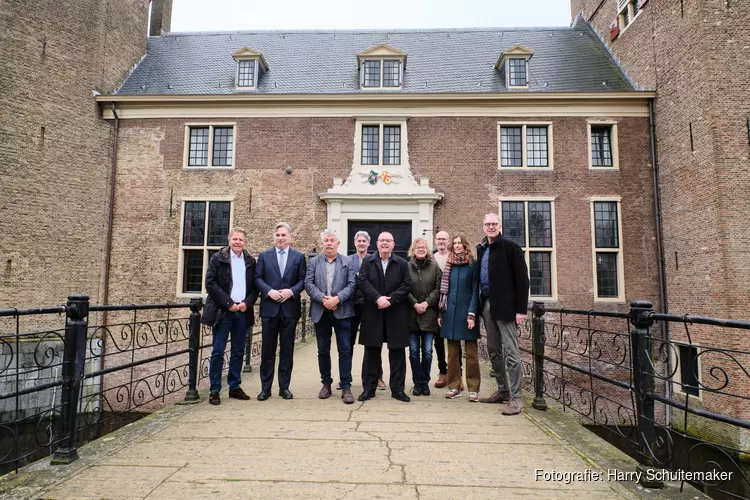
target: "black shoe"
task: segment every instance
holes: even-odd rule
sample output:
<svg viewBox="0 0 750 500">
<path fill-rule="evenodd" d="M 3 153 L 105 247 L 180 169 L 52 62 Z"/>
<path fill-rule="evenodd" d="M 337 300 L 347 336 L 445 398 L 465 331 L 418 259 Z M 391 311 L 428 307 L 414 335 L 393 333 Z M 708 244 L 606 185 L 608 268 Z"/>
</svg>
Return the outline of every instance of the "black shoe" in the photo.
<svg viewBox="0 0 750 500">
<path fill-rule="evenodd" d="M 279 392 L 279 396 L 286 400 L 290 400 L 293 399 L 293 395 L 289 389 L 280 389 Z"/>
<path fill-rule="evenodd" d="M 238 388 L 233 389 L 228 392 L 228 397 L 233 398 L 246 401 L 251 399 L 240 387 L 236 387 Z"/>
<path fill-rule="evenodd" d="M 423 384 L 421 390 L 421 394 L 424 396 L 430 396 L 431 393 L 428 384 Z"/>
<path fill-rule="evenodd" d="M 420 384 L 415 384 L 412 390 L 412 394 L 415 396 L 421 396 L 422 394 L 422 388 Z"/>
<path fill-rule="evenodd" d="M 363 402 L 373 398 L 375 397 L 375 393 L 367 390 L 365 390 L 358 396 L 358 400 Z"/>
<path fill-rule="evenodd" d="M 411 400 L 408 395 L 407 395 L 403 392 L 398 392 L 400 393 L 396 393 L 392 394 L 392 398 L 396 399 L 402 402 L 410 402 Z"/>
<path fill-rule="evenodd" d="M 214 405 L 220 405 L 221 403 L 219 392 L 215 392 L 213 391 L 209 393 L 209 404 Z"/>
<path fill-rule="evenodd" d="M 263 401 L 267 400 L 270 396 L 271 395 L 269 390 L 264 389 L 258 394 L 257 398 L 259 401 Z"/>
</svg>

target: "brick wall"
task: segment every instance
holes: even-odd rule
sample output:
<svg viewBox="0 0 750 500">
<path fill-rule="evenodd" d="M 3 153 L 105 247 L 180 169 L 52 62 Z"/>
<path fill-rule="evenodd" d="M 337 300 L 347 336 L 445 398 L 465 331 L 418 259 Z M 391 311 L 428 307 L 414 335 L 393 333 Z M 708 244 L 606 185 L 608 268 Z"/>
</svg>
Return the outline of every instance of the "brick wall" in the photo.
<svg viewBox="0 0 750 500">
<path fill-rule="evenodd" d="M 148 3 L 144 0 L 82 0 L 74 2 L 4 2 L 0 16 L 0 44 L 4 47 L 0 65 L 0 223 L 0 307 L 33 307 L 64 302 L 68 293 L 84 291 L 92 294 L 92 302 L 99 302 L 107 217 L 112 125 L 101 120 L 92 92 L 95 88 L 104 93 L 116 89 L 128 71 L 144 55 Z"/>
<path fill-rule="evenodd" d="M 112 302 L 149 302 L 176 299 L 180 226 L 183 217 L 181 199 L 229 196 L 234 199 L 234 224 L 248 229 L 248 246 L 254 254 L 272 245 L 272 228 L 278 220 L 287 220 L 295 230 L 295 247 L 307 251 L 317 244 L 318 233 L 326 225 L 326 205 L 317 196 L 330 188 L 334 177 L 346 177 L 350 171 L 354 152 L 354 118 L 311 119 L 232 119 L 236 124 L 236 169 L 220 171 L 187 171 L 183 169 L 185 120 L 127 120 L 122 122 L 119 153 L 111 291 Z M 620 153 L 620 171 L 589 172 L 587 157 L 587 118 L 534 118 L 554 123 L 554 170 L 549 172 L 497 172 L 497 118 L 456 117 L 448 118 L 413 118 L 408 121 L 409 158 L 415 178 L 429 176 L 431 185 L 446 196 L 435 209 L 435 226 L 440 229 L 466 231 L 474 244 L 480 241 L 482 214 L 498 210 L 498 196 L 533 195 L 556 197 L 556 235 L 559 300 L 565 306 L 593 307 L 593 282 L 589 196 L 621 195 L 626 300 L 647 298 L 658 304 L 658 282 L 647 122 L 646 118 L 618 118 Z M 290 175 L 283 170 L 290 165 L 295 170 Z M 608 307 L 623 310 L 625 304 Z"/>
<path fill-rule="evenodd" d="M 655 118 L 660 173 L 669 312 L 743 319 L 750 318 L 750 227 L 747 223 L 750 201 L 747 192 L 750 185 L 750 152 L 747 121 L 750 114 L 750 35 L 746 23 L 750 16 L 750 3 L 742 1 L 710 0 L 686 0 L 680 2 L 649 0 L 633 23 L 612 42 L 609 35 L 609 24 L 615 20 L 616 0 L 571 0 L 573 16 L 581 11 L 600 35 L 623 68 L 640 86 L 656 91 Z M 692 328 L 692 342 L 699 345 L 750 350 L 750 342 L 744 331 L 725 329 L 718 336 L 716 329 Z M 711 367 L 720 366 L 728 372 L 732 393 L 750 392 L 750 381 L 738 363 L 706 356 L 702 358 L 704 382 L 710 385 L 715 381 L 708 372 Z M 720 409 L 745 418 L 749 409 L 740 401 L 727 401 L 707 393 L 702 403 L 710 409 Z M 672 339 L 687 341 L 684 329 L 678 326 L 671 329 Z M 747 368 L 744 356 L 741 363 Z"/>
</svg>

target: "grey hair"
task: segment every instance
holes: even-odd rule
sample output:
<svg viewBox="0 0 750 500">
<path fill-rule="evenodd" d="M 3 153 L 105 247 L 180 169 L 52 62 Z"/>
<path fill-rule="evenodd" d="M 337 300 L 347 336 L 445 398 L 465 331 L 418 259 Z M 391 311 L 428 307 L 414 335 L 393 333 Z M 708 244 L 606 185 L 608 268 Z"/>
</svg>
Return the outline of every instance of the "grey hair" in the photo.
<svg viewBox="0 0 750 500">
<path fill-rule="evenodd" d="M 321 240 L 323 240 L 325 236 L 332 235 L 336 237 L 338 242 L 338 236 L 335 231 L 329 228 L 327 228 L 322 231 L 321 230 L 320 236 Z"/>
<path fill-rule="evenodd" d="M 491 212 L 484 215 L 483 221 L 486 221 L 487 218 L 491 216 L 495 217 L 498 221 L 501 221 L 500 217 L 497 213 Z"/>
<path fill-rule="evenodd" d="M 371 238 L 367 231 L 359 231 L 355 234 L 354 238 L 354 242 L 361 236 L 363 236 L 368 241 L 368 245 L 371 241 Z"/>
<path fill-rule="evenodd" d="M 274 231 L 278 230 L 279 228 L 283 228 L 287 230 L 290 234 L 292 233 L 292 229 L 289 223 L 285 222 L 278 222 L 274 228 Z"/>
<path fill-rule="evenodd" d="M 243 238 L 247 239 L 247 233 L 243 228 L 239 227 L 233 227 L 229 232 L 227 238 L 228 240 L 231 239 L 231 235 L 235 233 L 240 233 L 245 237 Z"/>
</svg>

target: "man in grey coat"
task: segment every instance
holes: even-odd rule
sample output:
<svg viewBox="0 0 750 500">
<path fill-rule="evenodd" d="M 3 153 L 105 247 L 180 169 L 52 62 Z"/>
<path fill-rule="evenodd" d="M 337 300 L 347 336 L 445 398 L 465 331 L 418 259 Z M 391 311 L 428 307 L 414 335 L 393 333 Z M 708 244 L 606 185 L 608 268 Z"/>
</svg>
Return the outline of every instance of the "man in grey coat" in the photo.
<svg viewBox="0 0 750 500">
<path fill-rule="evenodd" d="M 318 350 L 318 361 L 322 384 L 318 397 L 322 399 L 328 399 L 332 395 L 331 356 L 330 357 L 332 329 L 335 331 L 339 362 L 339 375 L 341 383 L 343 403 L 352 404 L 355 400 L 351 391 L 352 376 L 351 319 L 354 315 L 355 274 L 356 270 L 347 257 L 338 253 L 340 242 L 338 237 L 334 231 L 327 229 L 320 233 L 323 253 L 310 260 L 304 282 L 306 291 L 311 298 L 310 316 L 315 325 Z"/>
</svg>

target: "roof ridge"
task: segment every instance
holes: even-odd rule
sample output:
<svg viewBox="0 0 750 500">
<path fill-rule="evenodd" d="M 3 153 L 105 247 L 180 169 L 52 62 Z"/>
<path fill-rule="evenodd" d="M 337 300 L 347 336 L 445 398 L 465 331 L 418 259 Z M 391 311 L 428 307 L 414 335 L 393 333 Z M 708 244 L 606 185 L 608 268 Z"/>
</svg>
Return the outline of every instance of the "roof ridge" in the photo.
<svg viewBox="0 0 750 500">
<path fill-rule="evenodd" d="M 282 29 L 262 30 L 235 30 L 201 31 L 170 32 L 154 38 L 166 38 L 178 36 L 212 36 L 235 35 L 270 34 L 276 33 L 285 35 L 296 34 L 359 34 L 386 33 L 393 34 L 402 33 L 406 34 L 415 33 L 466 33 L 501 32 L 507 33 L 518 32 L 570 31 L 576 31 L 573 26 L 548 26 L 546 27 L 482 27 L 460 28 L 425 28 L 403 29 L 355 29 L 351 30 L 341 29 L 294 29 L 286 30 Z"/>
</svg>

